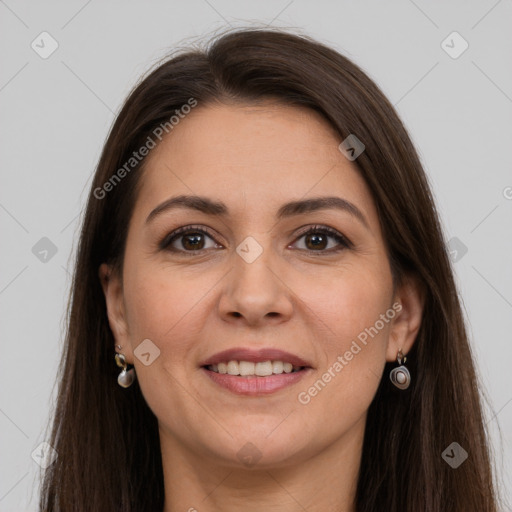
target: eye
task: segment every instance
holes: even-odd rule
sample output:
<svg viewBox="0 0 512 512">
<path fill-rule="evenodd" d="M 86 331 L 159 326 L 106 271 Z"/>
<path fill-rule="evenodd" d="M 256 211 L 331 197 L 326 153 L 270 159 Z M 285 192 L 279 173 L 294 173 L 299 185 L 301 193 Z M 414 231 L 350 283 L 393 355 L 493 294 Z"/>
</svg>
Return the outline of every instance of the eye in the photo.
<svg viewBox="0 0 512 512">
<path fill-rule="evenodd" d="M 205 235 L 213 241 L 213 237 L 205 230 L 199 227 L 188 226 L 186 227 L 179 228 L 168 235 L 160 242 L 159 247 L 163 250 L 168 250 L 172 252 L 189 252 L 193 253 L 197 251 L 208 249 L 205 245 L 204 240 Z M 214 243 L 212 248 L 219 247 L 223 247 L 218 244 Z M 174 245 L 178 242 L 178 248 Z"/>
<path fill-rule="evenodd" d="M 344 249 L 351 248 L 352 246 L 351 242 L 338 231 L 326 226 L 313 226 L 299 236 L 298 240 L 305 238 L 305 249 L 300 249 L 312 252 L 316 252 L 331 253 L 340 251 Z M 325 250 L 329 244 L 329 238 L 333 239 L 338 243 L 333 246 L 335 247 Z"/>
<path fill-rule="evenodd" d="M 177 229 L 165 237 L 159 244 L 159 249 L 174 252 L 190 253 L 193 254 L 209 249 L 216 248 L 222 248 L 223 246 L 215 242 L 213 235 L 201 227 L 190 226 L 186 226 Z M 338 231 L 326 226 L 314 226 L 309 228 L 299 236 L 298 240 L 305 238 L 305 243 L 306 247 L 302 249 L 311 253 L 315 252 L 320 253 L 333 253 L 352 247 L 352 243 Z M 204 236 L 209 238 L 213 243 L 210 247 L 205 246 Z M 336 243 L 328 249 L 329 239 L 333 239 Z"/>
</svg>

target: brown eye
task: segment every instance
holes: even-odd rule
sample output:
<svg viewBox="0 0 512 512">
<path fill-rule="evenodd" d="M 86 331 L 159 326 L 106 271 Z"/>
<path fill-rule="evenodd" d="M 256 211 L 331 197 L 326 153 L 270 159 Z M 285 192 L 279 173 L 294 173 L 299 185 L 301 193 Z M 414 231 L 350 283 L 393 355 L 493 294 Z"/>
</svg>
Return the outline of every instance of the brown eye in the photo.
<svg viewBox="0 0 512 512">
<path fill-rule="evenodd" d="M 212 248 L 219 247 L 219 245 L 215 243 L 210 247 L 205 247 L 205 236 L 214 242 L 212 236 L 206 231 L 204 229 L 188 227 L 184 227 L 176 230 L 164 238 L 159 245 L 160 249 L 175 252 L 192 252 L 206 250 Z"/>
<path fill-rule="evenodd" d="M 312 252 L 322 252 L 327 253 L 336 252 L 351 247 L 351 243 L 340 233 L 333 229 L 325 226 L 315 226 L 304 233 L 297 239 L 299 240 L 303 238 L 305 239 L 305 250 Z M 328 249 L 327 248 L 329 244 L 329 239 L 333 239 L 338 243 L 336 243 Z"/>
<path fill-rule="evenodd" d="M 189 226 L 177 229 L 165 237 L 159 244 L 160 249 L 178 253 L 189 253 L 194 254 L 198 252 L 216 248 L 223 248 L 220 244 L 216 243 L 212 235 L 204 229 L 197 227 Z M 300 249 L 311 253 L 328 254 L 337 252 L 352 247 L 351 242 L 340 233 L 333 229 L 326 226 L 314 226 L 299 236 L 297 240 L 304 239 L 305 247 Z M 213 244 L 208 247 L 205 237 L 211 241 Z M 332 239 L 336 243 L 330 243 Z"/>
<path fill-rule="evenodd" d="M 204 235 L 200 233 L 191 234 L 183 235 L 180 238 L 182 239 L 181 243 L 183 248 L 191 250 L 199 250 L 203 249 L 204 245 L 204 241 L 202 238 Z"/>
<path fill-rule="evenodd" d="M 317 233 L 313 233 L 305 235 L 306 245 L 309 249 L 325 249 L 328 243 L 328 236 L 322 233 L 321 234 Z"/>
</svg>

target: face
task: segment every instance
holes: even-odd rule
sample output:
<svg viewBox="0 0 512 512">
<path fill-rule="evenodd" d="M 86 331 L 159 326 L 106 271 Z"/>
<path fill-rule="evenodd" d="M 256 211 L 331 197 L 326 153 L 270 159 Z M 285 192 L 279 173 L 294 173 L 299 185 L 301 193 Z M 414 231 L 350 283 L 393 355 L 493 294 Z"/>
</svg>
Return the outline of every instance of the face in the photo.
<svg viewBox="0 0 512 512">
<path fill-rule="evenodd" d="M 354 164 L 338 150 L 341 139 L 319 115 L 306 109 L 269 103 L 256 106 L 246 105 L 198 106 L 149 154 L 129 228 L 122 276 L 111 275 L 104 285 L 111 328 L 129 363 L 134 365 L 145 400 L 158 419 L 161 435 L 200 457 L 239 467 L 245 454 L 259 458 L 259 467 L 273 467 L 300 462 L 359 431 L 380 381 L 386 360 L 393 361 L 400 346 L 405 354 L 414 335 L 400 327 L 406 316 L 406 295 L 394 294 L 390 268 L 375 206 L 369 190 Z M 237 367 L 251 370 L 251 356 L 259 350 L 281 350 L 303 360 L 308 368 L 279 376 L 238 377 L 216 373 L 202 366 L 216 354 L 231 349 L 248 349 L 249 353 L 223 359 L 249 360 Z M 213 213 L 183 206 L 157 208 L 176 196 L 198 196 L 224 205 Z M 278 215 L 284 204 L 326 197 L 338 198 L 340 207 L 294 209 L 289 207 Z M 261 357 L 286 362 L 291 356 L 267 353 Z M 104 264 L 100 272 L 103 277 L 110 271 Z M 264 374 L 268 365 L 258 366 Z"/>
</svg>

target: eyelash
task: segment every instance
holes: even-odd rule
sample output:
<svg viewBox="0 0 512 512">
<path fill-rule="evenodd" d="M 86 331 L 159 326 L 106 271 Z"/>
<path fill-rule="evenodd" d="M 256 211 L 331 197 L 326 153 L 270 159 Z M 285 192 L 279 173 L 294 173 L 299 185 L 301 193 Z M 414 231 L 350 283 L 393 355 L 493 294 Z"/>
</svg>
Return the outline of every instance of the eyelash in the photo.
<svg viewBox="0 0 512 512">
<path fill-rule="evenodd" d="M 321 233 L 325 235 L 328 235 L 336 240 L 342 247 L 337 249 L 320 250 L 300 249 L 299 250 L 311 253 L 330 254 L 337 253 L 345 249 L 349 249 L 353 247 L 353 245 L 349 240 L 336 230 L 327 226 L 315 225 L 298 235 L 295 241 L 311 233 Z M 173 241 L 187 234 L 196 234 L 200 233 L 214 239 L 213 235 L 206 230 L 200 227 L 190 226 L 186 226 L 177 229 L 171 233 L 165 236 L 159 244 L 159 249 L 177 253 L 184 253 L 188 255 L 194 255 L 210 249 L 203 249 L 192 251 L 188 251 L 180 249 L 170 248 L 169 247 Z"/>
</svg>

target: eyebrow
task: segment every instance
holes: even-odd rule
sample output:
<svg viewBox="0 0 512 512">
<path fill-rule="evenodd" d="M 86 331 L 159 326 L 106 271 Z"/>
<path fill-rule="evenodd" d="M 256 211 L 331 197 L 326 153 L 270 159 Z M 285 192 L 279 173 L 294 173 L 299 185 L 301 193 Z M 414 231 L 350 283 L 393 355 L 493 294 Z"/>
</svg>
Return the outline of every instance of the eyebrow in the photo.
<svg viewBox="0 0 512 512">
<path fill-rule="evenodd" d="M 357 219 L 369 230 L 369 225 L 363 213 L 352 203 L 342 198 L 334 196 L 327 196 L 294 201 L 286 203 L 280 207 L 276 214 L 276 218 L 279 220 L 290 217 L 328 209 L 336 209 L 344 211 L 350 214 Z M 146 220 L 146 224 L 162 213 L 175 209 L 183 208 L 195 210 L 212 216 L 223 217 L 229 215 L 229 208 L 222 202 L 213 200 L 206 197 L 191 195 L 181 195 L 166 200 L 151 211 Z"/>
</svg>

